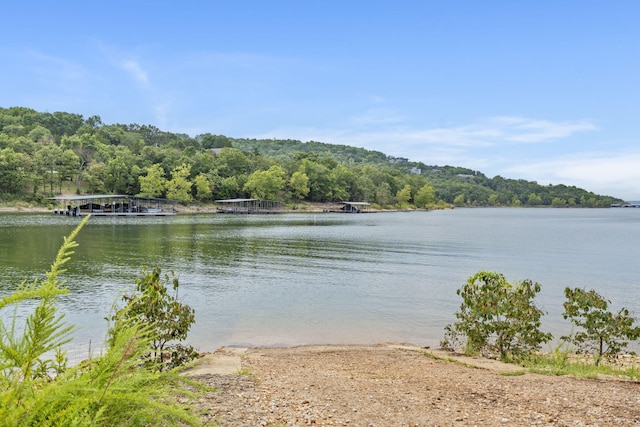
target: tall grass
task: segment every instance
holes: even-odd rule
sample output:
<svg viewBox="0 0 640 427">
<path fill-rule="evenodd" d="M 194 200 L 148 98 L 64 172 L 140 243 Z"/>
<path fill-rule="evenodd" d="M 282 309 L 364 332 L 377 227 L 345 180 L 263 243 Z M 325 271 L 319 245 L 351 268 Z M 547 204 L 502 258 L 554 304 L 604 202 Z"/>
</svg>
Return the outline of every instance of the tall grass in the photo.
<svg viewBox="0 0 640 427">
<path fill-rule="evenodd" d="M 640 380 L 640 367 L 637 359 L 633 359 L 628 366 L 619 365 L 610 361 L 604 361 L 598 364 L 595 355 L 577 355 L 566 343 L 562 342 L 547 353 L 535 353 L 521 363 L 529 372 L 560 375 L 570 375 L 587 378 L 597 378 L 603 375 L 616 377 L 636 381 Z"/>
</svg>

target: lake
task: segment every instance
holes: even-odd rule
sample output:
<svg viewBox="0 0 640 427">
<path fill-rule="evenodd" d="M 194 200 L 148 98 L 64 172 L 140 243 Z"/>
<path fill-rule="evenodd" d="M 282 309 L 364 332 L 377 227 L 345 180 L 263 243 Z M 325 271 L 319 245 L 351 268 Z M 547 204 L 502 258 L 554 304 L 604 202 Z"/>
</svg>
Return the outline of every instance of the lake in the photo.
<svg viewBox="0 0 640 427">
<path fill-rule="evenodd" d="M 304 344 L 369 344 L 385 342 L 408 342 L 423 346 L 437 346 L 461 301 L 456 292 L 470 276 L 483 269 L 503 272 L 510 282 L 530 279 L 543 285 L 536 303 L 548 313 L 543 319 L 543 329 L 557 336 L 570 332 L 570 325 L 561 317 L 565 286 L 592 288 L 611 300 L 616 310 L 622 305 L 637 313 L 640 309 L 640 265 L 637 260 L 640 243 L 640 209 L 578 209 L 470 208 L 454 210 L 358 214 L 291 214 L 256 216 L 210 214 L 167 217 L 91 218 L 77 239 L 79 245 L 63 277 L 72 292 L 61 299 L 60 306 L 69 321 L 80 326 L 71 347 L 72 362 L 86 358 L 87 348 L 99 348 L 107 328 L 105 319 L 124 293 L 132 291 L 143 266 L 161 266 L 164 272 L 174 271 L 180 282 L 180 299 L 196 309 L 196 321 L 188 341 L 203 351 L 212 351 L 222 346 L 284 346 Z M 22 280 L 42 276 L 49 268 L 64 237 L 80 222 L 78 218 L 40 214 L 0 214 L 0 296 L 11 292 Z"/>
</svg>

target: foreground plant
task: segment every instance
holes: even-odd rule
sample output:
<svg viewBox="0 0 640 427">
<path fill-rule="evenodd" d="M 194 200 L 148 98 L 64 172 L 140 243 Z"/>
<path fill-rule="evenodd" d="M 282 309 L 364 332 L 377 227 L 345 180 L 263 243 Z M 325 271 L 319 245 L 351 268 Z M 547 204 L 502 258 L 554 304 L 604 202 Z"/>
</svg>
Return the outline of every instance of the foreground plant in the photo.
<svg viewBox="0 0 640 427">
<path fill-rule="evenodd" d="M 124 296 L 125 306 L 119 309 L 112 318 L 116 323 L 110 331 L 110 335 L 114 335 L 122 325 L 136 325 L 145 327 L 150 341 L 150 351 L 141 358 L 147 366 L 159 370 L 171 369 L 185 364 L 195 359 L 198 355 L 197 351 L 191 346 L 186 346 L 179 343 L 185 340 L 191 327 L 195 322 L 195 312 L 193 308 L 180 302 L 178 293 L 179 285 L 178 278 L 173 275 L 162 275 L 160 267 L 149 271 L 143 268 L 143 275 L 136 280 L 136 293 Z M 169 289 L 168 284 L 172 285 L 173 293 Z"/>
<path fill-rule="evenodd" d="M 441 345 L 446 348 L 456 349 L 461 346 L 466 354 L 496 355 L 502 360 L 519 360 L 538 350 L 542 344 L 551 340 L 552 334 L 540 332 L 542 312 L 532 301 L 540 290 L 540 284 L 527 280 L 511 285 L 501 273 L 481 271 L 468 279 L 467 283 L 456 292 L 463 300 L 459 311 L 454 314 L 458 321 L 445 327 L 445 335 Z"/>
<path fill-rule="evenodd" d="M 58 279 L 77 244 L 74 239 L 90 217 L 86 217 L 64 241 L 49 272 L 44 279 L 22 284 L 16 291 L 0 300 L 0 394 L 0 426 L 96 426 L 199 425 L 199 419 L 175 403 L 176 396 L 187 394 L 182 386 L 185 380 L 174 373 L 159 373 L 140 367 L 140 358 L 149 351 L 151 334 L 141 325 L 123 324 L 112 338 L 104 353 L 75 367 L 68 367 L 61 346 L 70 341 L 74 327 L 66 324 L 55 306 L 56 297 L 69 292 Z M 36 304 L 24 322 L 18 321 L 18 306 Z M 13 315 L 5 316 L 4 310 L 14 307 Z M 10 319 L 8 324 L 1 319 Z"/>
<path fill-rule="evenodd" d="M 588 291 L 578 288 L 572 289 L 567 287 L 564 292 L 567 300 L 564 304 L 564 310 L 563 317 L 570 320 L 579 330 L 568 336 L 561 337 L 561 339 L 576 346 L 578 353 L 595 355 L 595 364 L 599 365 L 603 358 L 612 358 L 618 355 L 623 349 L 627 347 L 629 342 L 640 338 L 640 327 L 634 326 L 635 319 L 626 308 L 622 308 L 615 314 L 608 310 L 610 302 L 593 290 Z"/>
</svg>

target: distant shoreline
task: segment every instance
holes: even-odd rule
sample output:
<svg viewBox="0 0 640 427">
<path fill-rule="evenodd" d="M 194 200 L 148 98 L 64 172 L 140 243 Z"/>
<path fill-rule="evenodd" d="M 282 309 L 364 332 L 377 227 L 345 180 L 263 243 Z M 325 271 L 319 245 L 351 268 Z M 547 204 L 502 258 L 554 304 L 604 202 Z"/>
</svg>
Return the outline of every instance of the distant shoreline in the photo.
<svg viewBox="0 0 640 427">
<path fill-rule="evenodd" d="M 176 206 L 176 214 L 198 214 L 217 213 L 217 205 L 213 204 L 206 204 L 202 205 L 194 204 L 189 205 L 180 205 Z M 282 213 L 321 213 L 326 212 L 328 203 L 312 203 L 306 202 L 298 205 L 294 208 L 284 208 Z M 52 213 L 52 210 L 43 206 L 22 206 L 0 205 L 0 213 Z M 428 209 L 377 209 L 371 208 L 366 212 L 370 213 L 385 212 L 398 212 L 425 211 Z"/>
</svg>

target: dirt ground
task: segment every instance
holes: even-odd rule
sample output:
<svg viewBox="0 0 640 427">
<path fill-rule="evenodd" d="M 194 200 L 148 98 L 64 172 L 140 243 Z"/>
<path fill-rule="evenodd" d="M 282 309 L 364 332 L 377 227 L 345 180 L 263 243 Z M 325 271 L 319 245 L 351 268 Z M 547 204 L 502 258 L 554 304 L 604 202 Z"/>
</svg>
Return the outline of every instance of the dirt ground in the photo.
<svg viewBox="0 0 640 427">
<path fill-rule="evenodd" d="M 457 358 L 457 363 L 446 353 L 400 345 L 381 345 L 377 346 L 310 346 L 289 348 L 221 349 L 213 355 L 219 359 L 203 361 L 200 369 L 191 372 L 192 377 L 220 390 L 208 393 L 190 404 L 209 425 L 236 426 L 554 426 L 640 426 L 640 383 L 611 378 L 597 380 L 539 374 L 503 375 L 520 368 L 485 359 Z M 446 360 L 427 357 L 426 352 L 435 353 Z"/>
</svg>

